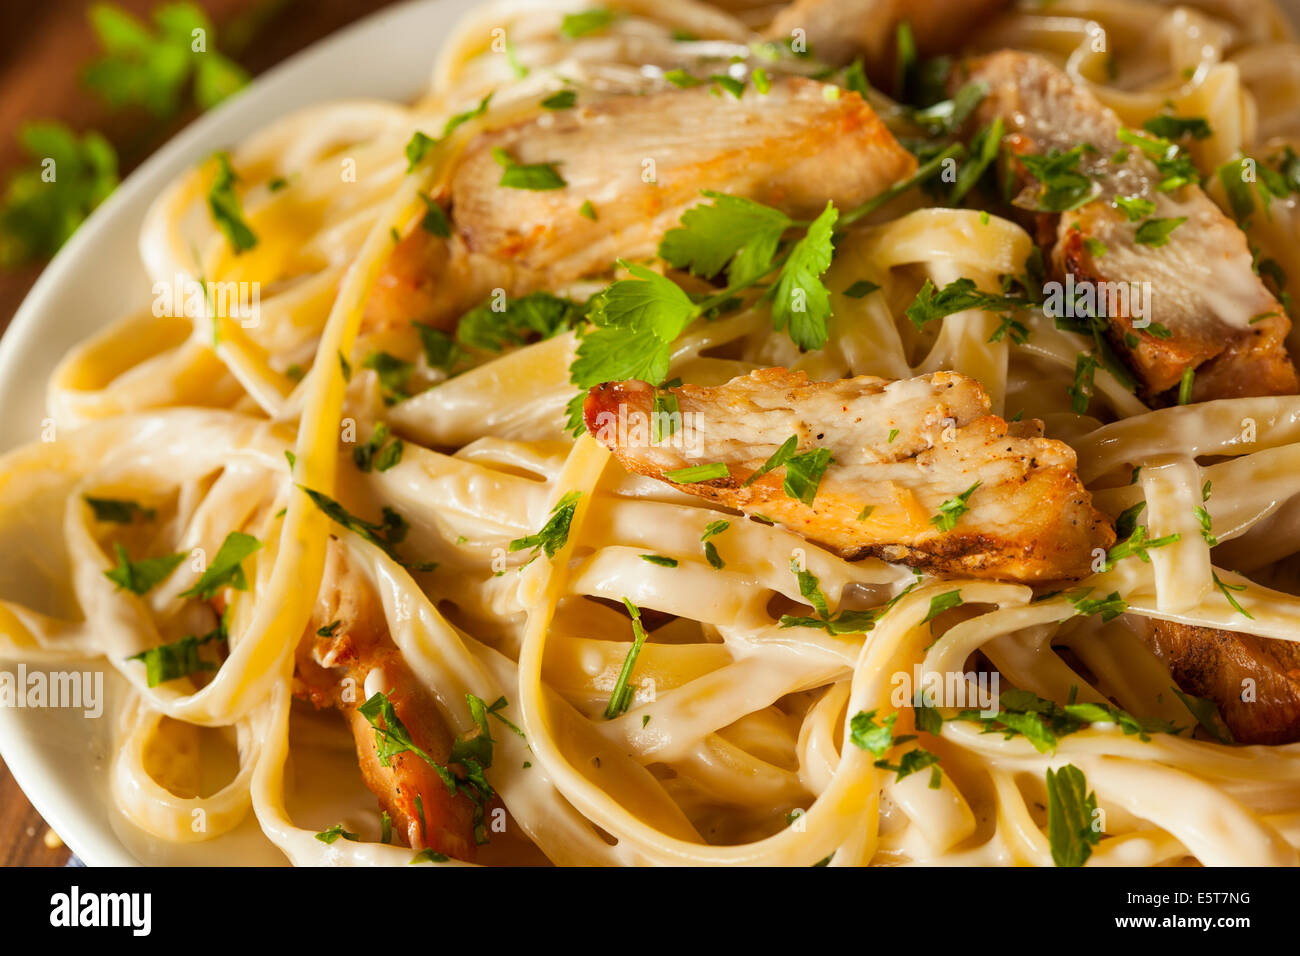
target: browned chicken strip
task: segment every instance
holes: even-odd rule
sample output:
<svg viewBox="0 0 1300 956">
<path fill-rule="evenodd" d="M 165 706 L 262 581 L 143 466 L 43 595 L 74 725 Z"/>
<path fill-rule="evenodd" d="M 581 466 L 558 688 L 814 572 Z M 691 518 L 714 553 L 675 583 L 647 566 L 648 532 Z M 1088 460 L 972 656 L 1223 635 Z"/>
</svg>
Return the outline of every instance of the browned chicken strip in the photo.
<svg viewBox="0 0 1300 956">
<path fill-rule="evenodd" d="M 1004 51 L 965 63 L 950 79 L 952 89 L 972 80 L 986 83 L 989 91 L 972 122 L 984 123 L 1001 116 L 1013 154 L 1045 156 L 1087 144 L 1076 169 L 1094 182 L 1094 198 L 1074 211 L 1039 216 L 1039 236 L 1052 247 L 1053 272 L 1060 282 L 1070 273 L 1074 284 L 1146 284 L 1145 315 L 1121 298 L 1108 318 L 1113 344 L 1128 360 L 1153 400 L 1179 385 L 1186 369 L 1195 369 L 1191 399 L 1295 393 L 1300 387 L 1285 341 L 1291 321 L 1254 271 L 1245 235 L 1194 183 L 1165 193 L 1156 188 L 1164 177 L 1142 149 L 1120 141 L 1121 120 L 1115 113 L 1049 62 L 1030 54 Z M 1144 223 L 1185 218 L 1161 245 L 1137 241 Z M 1132 220 L 1116 203 L 1116 199 L 1155 206 Z M 1042 186 L 1021 167 L 1020 182 L 1035 196 Z"/>
<path fill-rule="evenodd" d="M 1041 438 L 1037 422 L 1012 425 L 989 413 L 989 399 L 977 381 L 949 371 L 897 382 L 868 376 L 829 382 L 810 382 L 805 374 L 772 367 L 715 387 L 682 386 L 661 391 L 674 395 L 683 420 L 677 432 L 659 427 L 657 444 L 646 437 L 657 390 L 640 381 L 608 383 L 591 389 L 585 403 L 586 426 L 630 471 L 672 482 L 681 490 L 745 512 L 765 516 L 846 557 L 872 556 L 940 571 L 1029 582 L 1081 577 L 1089 572 L 1093 548 L 1109 548 L 1115 533 L 1075 474 L 1076 455 L 1065 443 Z M 808 503 L 787 493 L 788 477 L 801 462 L 776 467 L 748 482 L 791 435 L 797 439 L 797 455 L 825 448 L 833 459 Z M 674 473 L 683 467 L 725 465 L 726 477 L 694 482 Z"/>
<path fill-rule="evenodd" d="M 814 56 L 831 65 L 845 64 L 861 54 L 869 72 L 878 83 L 885 83 L 894 69 L 896 38 L 899 24 L 905 20 L 910 24 L 920 55 L 930 56 L 959 49 L 974 28 L 989 19 L 1007 4 L 1007 0 L 925 0 L 919 3 L 906 0 L 798 0 L 779 12 L 766 31 L 766 36 L 777 41 L 789 40 L 802 29 Z"/>
<path fill-rule="evenodd" d="M 1114 346 L 1126 357 L 1153 399 L 1178 386 L 1186 369 L 1193 368 L 1192 401 L 1297 392 L 1297 372 L 1284 343 L 1291 324 L 1281 306 L 1252 270 L 1252 257 L 1243 233 L 1194 183 L 1166 193 L 1156 188 L 1161 176 L 1152 160 L 1130 145 L 1122 162 L 1114 159 L 1122 147 L 1119 117 L 1054 66 L 1033 55 L 1004 51 L 970 63 L 952 82 L 983 81 L 990 91 L 976 115 L 981 123 L 1000 115 L 1009 132 L 1013 153 L 1041 155 L 1089 143 L 1096 152 L 1084 152 L 1078 168 L 1097 183 L 1095 200 L 1059 216 L 1039 216 L 1039 235 L 1053 245 L 1053 269 L 1058 280 L 1071 273 L 1075 282 L 1151 283 L 1146 320 L 1169 331 L 1163 338 L 1135 325 L 1133 310 L 1117 310 L 1108 316 Z M 1274 743 L 1300 739 L 1300 688 L 1295 645 L 1252 635 L 1154 620 L 1148 638 L 1183 690 L 1215 701 L 1239 742 Z M 1155 203 L 1147 218 L 1186 218 L 1159 247 L 1136 242 L 1138 226 L 1113 202 L 1118 197 Z M 1243 679 L 1251 679 L 1257 688 L 1254 702 L 1242 702 Z M 1034 191 L 1039 184 L 1022 171 L 1021 182 Z"/>
<path fill-rule="evenodd" d="M 295 692 L 319 707 L 336 707 L 346 715 L 354 736 L 363 779 L 413 850 L 426 848 L 469 862 L 475 858 L 474 804 L 462 791 L 453 795 L 435 769 L 417 754 L 409 751 L 388 757 L 386 766 L 377 749 L 375 727 L 358 709 L 372 691 L 386 692 L 397 716 L 416 745 L 445 767 L 454 738 L 440 715 L 432 695 L 414 675 L 384 627 L 384 615 L 367 580 L 348 566 L 343 546 L 331 538 L 317 604 L 296 655 Z"/>
<path fill-rule="evenodd" d="M 814 218 L 830 200 L 843 210 L 858 205 L 914 171 L 917 163 L 860 97 L 808 79 L 790 77 L 773 81 L 766 95 L 749 88 L 739 100 L 707 85 L 640 95 L 615 96 L 544 115 L 478 136 L 469 144 L 451 179 L 449 190 L 452 236 L 445 241 L 417 226 L 397 247 L 367 307 L 366 323 L 373 327 L 419 320 L 451 328 L 456 318 L 500 286 L 511 297 L 609 271 L 617 257 L 635 259 L 653 255 L 663 234 L 677 225 L 685 209 L 704 200 L 701 190 L 714 190 L 759 201 L 797 218 Z M 501 185 L 504 161 L 527 165 L 550 164 L 564 181 L 562 188 L 533 190 Z"/>
<path fill-rule="evenodd" d="M 1300 739 L 1300 646 L 1288 641 L 1264 639 L 1238 633 L 1153 619 L 1149 639 L 1158 656 L 1166 660 L 1175 681 L 1184 692 L 1215 701 L 1236 742 L 1246 744 L 1283 744 Z"/>
</svg>

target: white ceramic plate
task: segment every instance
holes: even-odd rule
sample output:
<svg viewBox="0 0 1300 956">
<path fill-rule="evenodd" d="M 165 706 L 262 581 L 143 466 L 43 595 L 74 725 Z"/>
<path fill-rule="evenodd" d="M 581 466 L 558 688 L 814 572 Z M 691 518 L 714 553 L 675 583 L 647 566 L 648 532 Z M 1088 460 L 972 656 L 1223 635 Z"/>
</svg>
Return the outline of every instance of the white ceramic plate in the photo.
<svg viewBox="0 0 1300 956">
<path fill-rule="evenodd" d="M 136 170 L 74 236 L 39 278 L 0 343 L 0 453 L 37 438 L 45 412 L 45 382 L 66 350 L 150 298 L 150 283 L 138 256 L 137 237 L 149 204 L 166 183 L 219 148 L 228 147 L 293 110 L 318 102 L 359 96 L 411 101 L 426 87 L 437 54 L 454 22 L 473 5 L 472 0 L 426 0 L 384 10 L 309 48 L 271 71 L 223 106 L 198 120 Z M 251 814 L 240 829 L 215 840 L 176 848 L 159 846 L 116 814 L 106 797 L 111 706 L 102 718 L 87 721 L 79 711 L 0 708 L 0 754 L 36 809 L 82 860 L 91 865 L 134 865 L 142 862 L 235 865 L 285 863 L 283 856 L 264 839 Z M 111 668 L 105 683 L 110 695 L 121 692 Z"/>
</svg>

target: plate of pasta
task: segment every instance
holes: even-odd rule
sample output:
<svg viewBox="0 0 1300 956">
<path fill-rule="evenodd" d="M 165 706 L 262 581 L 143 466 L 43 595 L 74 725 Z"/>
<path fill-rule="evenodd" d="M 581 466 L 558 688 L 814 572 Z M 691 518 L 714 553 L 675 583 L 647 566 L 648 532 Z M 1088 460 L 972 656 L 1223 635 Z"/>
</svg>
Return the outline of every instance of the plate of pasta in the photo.
<svg viewBox="0 0 1300 956">
<path fill-rule="evenodd" d="M 190 128 L 130 179 L 51 265 L 0 345 L 0 750 L 37 807 L 87 863 L 363 865 L 1296 865 L 1300 836 L 1300 394 L 1288 277 L 1300 275 L 1300 44 L 1271 1 L 958 0 L 655 0 L 438 0 L 394 8 L 322 43 Z"/>
</svg>

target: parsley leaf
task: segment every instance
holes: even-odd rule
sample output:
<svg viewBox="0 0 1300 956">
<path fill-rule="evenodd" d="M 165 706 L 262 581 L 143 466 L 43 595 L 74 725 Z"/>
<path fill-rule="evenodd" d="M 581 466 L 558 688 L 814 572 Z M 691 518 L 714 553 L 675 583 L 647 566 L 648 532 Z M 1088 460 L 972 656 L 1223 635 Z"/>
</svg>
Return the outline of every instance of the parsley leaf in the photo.
<svg viewBox="0 0 1300 956">
<path fill-rule="evenodd" d="M 1202 117 L 1191 117 L 1181 118 L 1166 114 L 1155 117 L 1143 123 L 1143 129 L 1157 137 L 1173 141 L 1188 136 L 1201 141 L 1213 135 L 1209 123 Z"/>
<path fill-rule="evenodd" d="M 773 324 L 778 331 L 788 327 L 791 339 L 803 350 L 817 349 L 825 344 L 828 335 L 826 322 L 831 312 L 828 290 L 820 278 L 829 266 L 833 255 L 833 229 L 838 217 L 838 212 L 829 201 L 822 213 L 813 221 L 805 236 L 793 246 L 773 291 Z"/>
<path fill-rule="evenodd" d="M 1220 715 L 1218 707 L 1214 701 L 1187 694 L 1174 686 L 1170 686 L 1173 692 L 1185 706 L 1201 727 L 1205 730 L 1218 742 L 1225 745 L 1231 745 L 1235 743 L 1232 733 Z"/>
<path fill-rule="evenodd" d="M 637 659 L 648 636 L 641 622 L 641 614 L 639 608 L 625 597 L 624 602 L 632 621 L 634 639 L 622 666 L 604 713 L 605 719 L 614 719 L 627 711 L 634 697 L 634 691 L 631 685 L 631 678 Z"/>
<path fill-rule="evenodd" d="M 97 521 L 109 523 L 130 524 L 138 518 L 144 521 L 153 520 L 156 516 L 156 509 L 144 508 L 137 502 L 130 500 L 98 498 L 87 495 L 82 497 L 91 508 Z"/>
<path fill-rule="evenodd" d="M 718 553 L 716 547 L 710 539 L 726 530 L 730 527 L 730 522 L 726 520 L 716 520 L 709 523 L 700 539 L 704 546 L 704 553 L 709 564 L 716 570 L 722 570 L 726 565 Z"/>
<path fill-rule="evenodd" d="M 374 426 L 369 440 L 353 449 L 354 464 L 360 471 L 369 472 L 374 468 L 381 472 L 388 470 L 400 462 L 404 449 L 403 440 L 393 437 L 387 423 L 379 422 Z"/>
<path fill-rule="evenodd" d="M 302 485 L 298 485 L 317 507 L 329 518 L 384 551 L 390 558 L 406 566 L 396 549 L 406 535 L 409 525 L 399 512 L 388 506 L 382 507 L 382 521 L 378 523 L 371 522 L 353 515 L 337 501 L 322 493 Z M 430 570 L 429 565 L 414 565 L 417 570 Z"/>
<path fill-rule="evenodd" d="M 499 185 L 504 187 L 535 191 L 563 189 L 567 184 L 553 165 L 546 163 L 520 164 L 506 151 L 500 147 L 493 147 L 492 152 L 493 159 L 504 168 Z"/>
<path fill-rule="evenodd" d="M 777 246 L 783 233 L 793 225 L 792 220 L 780 211 L 744 198 L 707 191 L 703 194 L 713 199 L 711 204 L 694 206 L 682 215 L 679 226 L 666 232 L 658 247 L 658 255 L 676 269 L 687 269 L 697 276 L 712 278 L 728 265 L 728 280 L 733 286 L 759 279 L 770 271 Z"/>
<path fill-rule="evenodd" d="M 941 614 L 948 610 L 961 606 L 963 602 L 959 589 L 935 596 L 931 600 L 929 610 L 921 622 L 922 625 L 929 623 Z"/>
<path fill-rule="evenodd" d="M 189 635 L 177 641 L 155 647 L 126 658 L 143 662 L 146 668 L 147 685 L 152 688 L 162 683 L 202 671 L 212 671 L 217 669 L 217 663 L 202 659 L 199 655 L 199 648 L 214 641 L 225 642 L 227 638 L 224 619 L 216 628 L 201 637 Z"/>
<path fill-rule="evenodd" d="M 807 506 L 812 506 L 820 484 L 828 467 L 833 461 L 830 449 L 816 448 L 798 455 L 791 456 L 785 462 L 786 472 L 783 487 L 785 494 L 800 501 Z"/>
<path fill-rule="evenodd" d="M 215 31 L 206 13 L 195 3 L 179 2 L 162 5 L 153 12 L 156 33 L 125 11 L 112 4 L 98 3 L 91 6 L 88 20 L 105 53 L 86 69 L 83 80 L 112 107 L 141 106 L 160 119 L 178 112 L 186 83 L 193 77 L 193 99 L 202 110 L 210 108 L 248 83 L 248 75 L 239 65 L 215 50 Z M 194 50 L 195 30 L 204 37 L 204 49 Z"/>
<path fill-rule="evenodd" d="M 685 467 L 663 472 L 663 477 L 671 482 L 679 484 L 690 484 L 711 481 L 728 477 L 729 469 L 723 462 L 710 463 Z"/>
<path fill-rule="evenodd" d="M 217 172 L 207 194 L 207 200 L 212 219 L 225 235 L 233 251 L 240 254 L 256 246 L 259 239 L 244 220 L 240 201 L 233 186 L 238 181 L 227 153 L 219 152 L 214 157 L 217 167 Z"/>
<path fill-rule="evenodd" d="M 912 304 L 906 310 L 907 317 L 918 330 L 922 330 L 930 322 L 958 312 L 975 309 L 992 312 L 1005 312 L 1029 307 L 1029 301 L 1021 297 L 987 293 L 978 290 L 973 280 L 966 278 L 955 280 L 937 291 L 933 282 L 927 277 Z"/>
<path fill-rule="evenodd" d="M 856 713 L 850 720 L 850 740 L 856 746 L 871 753 L 876 757 L 882 757 L 894 744 L 915 738 L 906 736 L 895 739 L 893 735 L 893 727 L 897 719 L 897 713 L 891 713 L 878 724 L 875 720 L 876 710 Z"/>
<path fill-rule="evenodd" d="M 398 718 L 393 703 L 386 692 L 379 691 L 357 707 L 357 711 L 370 723 L 374 731 L 376 753 L 381 764 L 385 767 L 391 766 L 391 757 L 410 751 L 425 761 L 435 772 L 451 794 L 457 793 L 457 781 L 448 768 L 437 761 L 415 743 L 404 723 Z"/>
<path fill-rule="evenodd" d="M 89 132 L 80 138 L 60 122 L 24 123 L 17 136 L 24 152 L 39 165 L 17 171 L 8 181 L 0 210 L 0 266 L 10 267 L 28 261 L 51 258 L 84 220 L 116 188 L 118 181 L 117 156 L 111 145 L 99 133 Z"/>
<path fill-rule="evenodd" d="M 1018 157 L 1025 168 L 1043 185 L 1032 208 L 1038 211 L 1053 212 L 1062 212 L 1078 208 L 1093 199 L 1097 189 L 1091 179 L 1077 168 L 1085 150 L 1091 148 L 1086 144 L 1081 144 L 1066 152 L 1062 153 L 1054 149 L 1046 155 L 1022 155 Z"/>
<path fill-rule="evenodd" d="M 635 278 L 617 281 L 593 299 L 590 318 L 595 327 L 583 336 L 577 348 L 577 358 L 570 369 L 571 382 L 585 389 L 607 381 L 638 379 L 657 384 L 667 375 L 673 341 L 699 313 L 695 303 L 672 281 L 646 267 L 619 261 Z"/>
<path fill-rule="evenodd" d="M 242 561 L 263 546 L 262 542 L 250 535 L 232 530 L 226 537 L 214 558 L 193 587 L 181 593 L 181 597 L 194 597 L 206 601 L 214 597 L 218 591 L 225 587 L 231 587 L 237 590 L 247 590 L 247 581 L 242 568 Z"/>
<path fill-rule="evenodd" d="M 1151 214 L 1155 209 L 1154 201 L 1136 196 L 1118 196 L 1113 199 L 1113 204 L 1122 211 L 1130 222 L 1135 222 Z"/>
<path fill-rule="evenodd" d="M 798 444 L 798 435 L 791 435 L 762 465 L 745 480 L 741 487 L 748 487 L 765 474 L 786 463 L 789 458 L 793 455 Z"/>
<path fill-rule="evenodd" d="M 116 584 L 118 590 L 125 589 L 137 595 L 144 595 L 168 576 L 187 557 L 185 552 L 145 559 L 132 563 L 124 546 L 119 542 L 115 542 L 114 546 L 118 564 L 113 568 L 102 573 Z"/>
<path fill-rule="evenodd" d="M 429 150 L 445 141 L 454 131 L 462 125 L 485 114 L 494 94 L 490 92 L 484 96 L 474 108 L 452 116 L 445 124 L 441 136 L 435 139 L 418 130 L 414 133 L 404 149 L 404 154 L 408 161 L 407 173 L 413 171 Z"/>
<path fill-rule="evenodd" d="M 1091 586 L 1074 590 L 1067 595 L 1067 599 L 1075 608 L 1077 613 L 1088 616 L 1100 614 L 1103 622 L 1107 623 L 1127 611 L 1127 604 L 1120 596 L 1118 592 L 1114 591 L 1102 598 L 1088 598 L 1092 590 Z"/>
<path fill-rule="evenodd" d="M 332 844 L 337 841 L 340 837 L 346 840 L 355 842 L 360 840 L 359 834 L 348 831 L 339 823 L 315 834 L 316 839 L 326 844 Z"/>
<path fill-rule="evenodd" d="M 575 513 L 577 503 L 582 493 L 578 491 L 572 491 L 565 494 L 554 506 L 547 521 L 537 533 L 513 540 L 509 544 L 509 550 L 513 552 L 525 549 L 532 549 L 530 561 L 537 556 L 538 551 L 543 551 L 549 560 L 567 543 L 571 523 Z"/>
<path fill-rule="evenodd" d="M 1140 244 L 1157 247 L 1167 244 L 1171 232 L 1186 221 L 1188 217 L 1179 217 L 1177 218 L 1154 218 L 1146 220 L 1136 229 L 1135 241 Z"/>
<path fill-rule="evenodd" d="M 594 8 L 589 10 L 577 13 L 564 15 L 559 32 L 568 39 L 574 39 L 603 30 L 613 22 L 614 16 L 612 11 L 602 8 Z"/>
<path fill-rule="evenodd" d="M 573 327 L 587 314 L 589 303 L 579 303 L 541 290 L 523 296 L 506 299 L 503 310 L 494 310 L 490 301 L 473 309 L 462 317 L 456 329 L 456 338 L 461 344 L 486 351 L 499 352 L 506 348 L 548 338 Z"/>
<path fill-rule="evenodd" d="M 1048 831 L 1053 861 L 1057 867 L 1081 867 L 1092 853 L 1092 847 L 1100 843 L 1100 832 L 1093 826 L 1097 803 L 1095 793 L 1088 792 L 1084 774 L 1072 764 L 1068 764 L 1056 772 L 1049 768 L 1046 772 L 1046 782 L 1048 802 Z"/>
<path fill-rule="evenodd" d="M 829 618 L 829 608 L 827 598 L 819 588 L 819 579 L 809 571 L 801 567 L 797 559 L 792 558 L 790 565 L 796 576 L 801 596 L 811 605 L 822 619 Z"/>
<path fill-rule="evenodd" d="M 953 498 L 945 500 L 939 507 L 939 514 L 932 517 L 929 522 L 942 532 L 953 531 L 960 517 L 969 510 L 969 500 L 974 491 L 982 484 L 982 480 L 976 482 L 965 491 Z"/>
<path fill-rule="evenodd" d="M 553 110 L 561 110 L 575 107 L 577 95 L 575 91 L 570 89 L 564 89 L 556 92 L 548 96 L 541 101 L 541 106 L 546 109 Z"/>
</svg>

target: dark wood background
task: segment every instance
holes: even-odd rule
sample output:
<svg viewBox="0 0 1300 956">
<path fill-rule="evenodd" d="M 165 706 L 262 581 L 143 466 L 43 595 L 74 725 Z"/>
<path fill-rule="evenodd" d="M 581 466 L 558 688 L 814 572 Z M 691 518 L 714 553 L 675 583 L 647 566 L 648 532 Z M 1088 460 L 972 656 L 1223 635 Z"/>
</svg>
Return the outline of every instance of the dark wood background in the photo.
<svg viewBox="0 0 1300 956">
<path fill-rule="evenodd" d="M 39 0 L 0 3 L 0 185 L 24 159 L 14 137 L 23 121 L 58 118 L 78 130 L 93 128 L 101 131 L 118 147 L 123 176 L 194 117 L 191 112 L 162 127 L 143 113 L 121 112 L 110 114 L 80 82 L 81 70 L 97 54 L 97 42 L 86 21 L 86 0 Z M 387 4 L 392 0 L 197 0 L 214 21 L 218 47 L 255 75 L 333 31 Z M 70 854 L 31 806 L 0 761 L 0 865 L 65 865 Z M 6 326 L 42 268 L 40 264 L 0 273 L 0 334 Z M 117 0 L 117 5 L 144 19 L 162 0 Z"/>
</svg>

